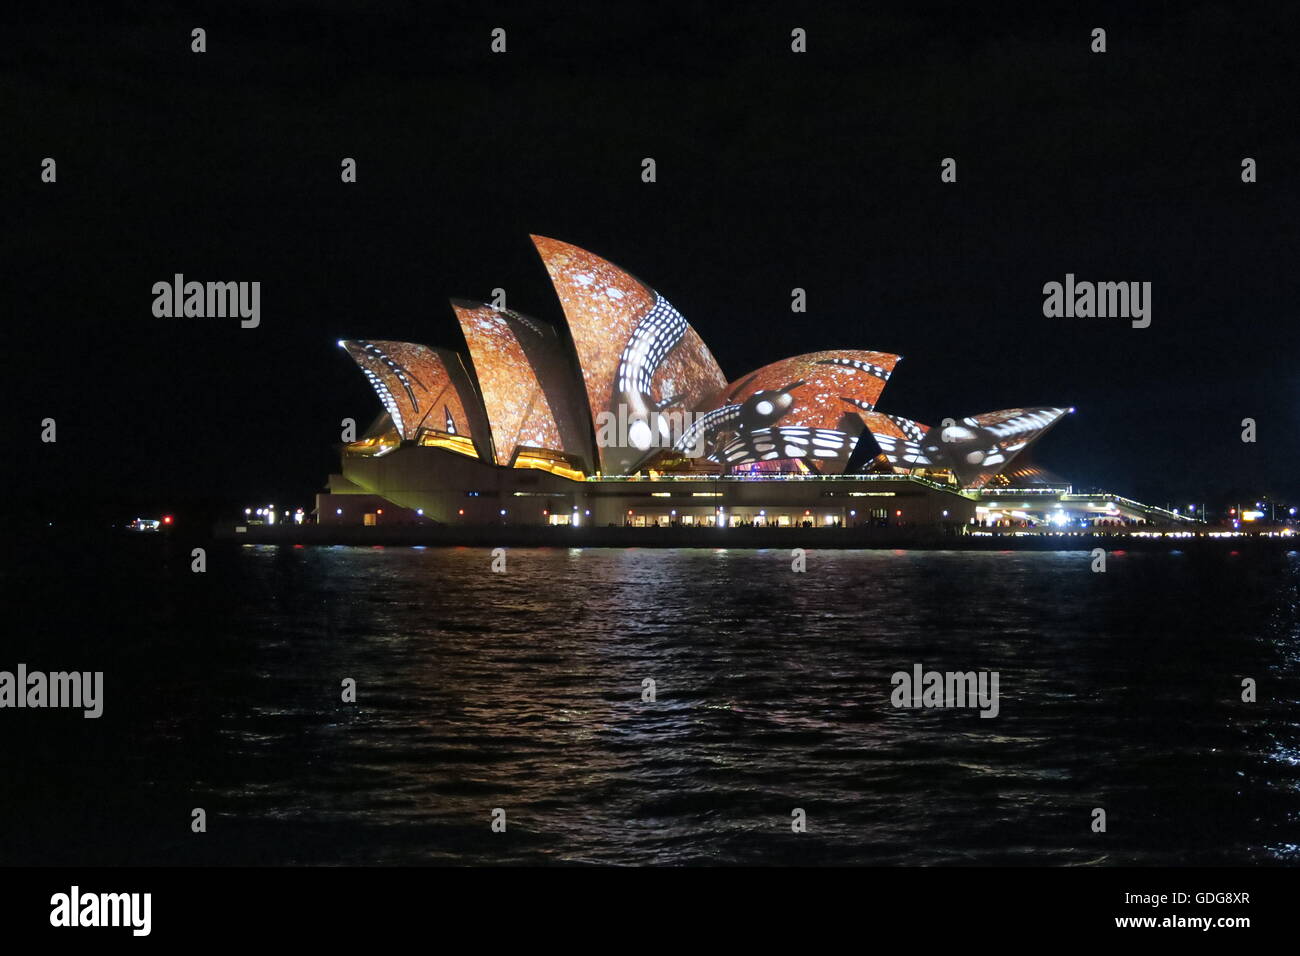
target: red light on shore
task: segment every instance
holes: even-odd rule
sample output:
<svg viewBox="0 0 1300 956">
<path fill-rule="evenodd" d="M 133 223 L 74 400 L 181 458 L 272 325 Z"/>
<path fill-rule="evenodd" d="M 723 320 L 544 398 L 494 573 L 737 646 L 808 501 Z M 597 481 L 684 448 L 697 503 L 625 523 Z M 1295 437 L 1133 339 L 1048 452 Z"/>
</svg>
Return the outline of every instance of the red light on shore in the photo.
<svg viewBox="0 0 1300 956">
<path fill-rule="evenodd" d="M 163 517 L 163 524 L 168 525 L 173 524 L 173 518 L 170 514 Z"/>
<path fill-rule="evenodd" d="M 896 513 L 896 517 L 901 517 L 902 515 L 902 511 L 900 510 L 896 510 L 895 515 Z"/>
</svg>

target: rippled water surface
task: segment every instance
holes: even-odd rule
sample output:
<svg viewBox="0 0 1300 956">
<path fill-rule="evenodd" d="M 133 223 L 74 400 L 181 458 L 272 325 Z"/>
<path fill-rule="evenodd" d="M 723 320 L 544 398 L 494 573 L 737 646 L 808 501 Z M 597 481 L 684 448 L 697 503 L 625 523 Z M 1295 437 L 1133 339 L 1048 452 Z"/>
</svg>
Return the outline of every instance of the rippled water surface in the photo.
<svg viewBox="0 0 1300 956">
<path fill-rule="evenodd" d="M 104 669 L 106 713 L 98 722 L 65 712 L 5 711 L 0 861 L 67 863 L 1128 863 L 1293 862 L 1300 858 L 1299 559 L 1296 555 L 1111 554 L 1107 574 L 1091 573 L 1087 553 L 808 552 L 806 574 L 793 573 L 788 551 L 511 549 L 504 574 L 490 572 L 491 554 L 480 549 L 235 547 L 210 552 L 208 574 L 190 574 L 188 551 L 159 541 L 35 554 L 5 572 L 14 633 L 0 667 Z M 919 663 L 933 670 L 993 669 L 1000 673 L 1001 714 L 891 708 L 891 674 Z M 207 810 L 208 833 L 190 833 L 192 808 Z M 1240 701 L 1244 677 L 1258 681 L 1258 703 Z M 357 704 L 340 701 L 342 679 L 357 680 Z M 808 832 L 791 833 L 791 809 L 806 810 Z M 1106 808 L 1107 833 L 1090 832 L 1094 807 Z M 490 831 L 491 811 L 506 810 L 507 832 Z M 642 702 L 643 679 L 656 681 L 657 701 Z"/>
</svg>

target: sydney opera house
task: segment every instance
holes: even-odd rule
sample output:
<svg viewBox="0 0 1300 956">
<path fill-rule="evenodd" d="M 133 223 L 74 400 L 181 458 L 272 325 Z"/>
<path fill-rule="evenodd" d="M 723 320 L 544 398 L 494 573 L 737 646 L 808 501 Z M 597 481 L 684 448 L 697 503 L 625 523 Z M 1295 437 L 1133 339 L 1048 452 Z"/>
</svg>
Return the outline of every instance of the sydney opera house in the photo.
<svg viewBox="0 0 1300 956">
<path fill-rule="evenodd" d="M 783 359 L 729 380 L 698 333 L 661 294 L 619 267 L 577 246 L 534 235 L 535 244 L 560 300 L 568 329 L 560 329 L 516 311 L 453 299 L 468 354 L 409 342 L 350 340 L 339 342 L 370 381 L 384 410 L 360 439 L 342 447 L 340 471 L 316 500 L 320 524 L 522 524 L 598 526 L 935 526 L 957 531 L 1023 516 L 1042 518 L 1070 514 L 1082 521 L 1138 517 L 1141 506 L 1118 499 L 1069 501 L 1069 487 L 1018 457 L 1072 410 L 1064 407 L 1023 407 L 948 419 L 933 427 L 878 409 L 882 394 L 901 357 L 887 352 L 838 348 Z"/>
</svg>

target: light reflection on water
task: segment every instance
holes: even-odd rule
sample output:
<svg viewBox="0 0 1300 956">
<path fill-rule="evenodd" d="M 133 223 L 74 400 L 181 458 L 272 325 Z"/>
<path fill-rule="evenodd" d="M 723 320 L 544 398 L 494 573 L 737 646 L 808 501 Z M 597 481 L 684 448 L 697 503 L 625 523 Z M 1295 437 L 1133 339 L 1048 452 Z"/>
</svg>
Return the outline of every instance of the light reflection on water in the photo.
<svg viewBox="0 0 1300 956">
<path fill-rule="evenodd" d="M 1106 574 L 1091 574 L 1088 553 L 807 552 L 807 573 L 793 573 L 788 551 L 509 549 L 506 574 L 493 574 L 487 549 L 233 548 L 209 558 L 210 573 L 140 626 L 140 665 L 159 688 L 121 728 L 120 753 L 107 746 L 103 774 L 147 780 L 123 804 L 169 798 L 188 808 L 203 794 L 224 835 L 199 849 L 139 823 L 137 858 L 186 862 L 723 863 L 1227 863 L 1296 860 L 1294 820 L 1300 812 L 1300 727 L 1295 720 L 1300 624 L 1297 558 L 1112 553 Z M 892 709 L 890 675 L 919 663 L 932 670 L 998 670 L 1001 715 Z M 1241 679 L 1258 678 L 1259 703 L 1240 702 Z M 1108 833 L 1091 833 L 1091 808 L 1107 808 Z M 506 808 L 508 833 L 490 832 L 492 808 Z M 808 833 L 791 833 L 791 810 L 807 810 Z M 357 680 L 357 704 L 340 701 L 341 680 Z M 641 702 L 644 678 L 656 681 L 657 701 Z M 122 580 L 154 588 L 148 573 Z"/>
<path fill-rule="evenodd" d="M 246 609 L 247 639 L 273 657 L 280 680 L 269 714 L 291 719 L 280 739 L 264 740 L 257 711 L 226 728 L 230 746 L 259 762 L 302 749 L 331 756 L 326 764 L 285 781 L 287 792 L 315 792 L 314 812 L 412 830 L 382 849 L 358 839 L 347 858 L 452 861 L 751 862 L 1154 862 L 1256 859 L 1297 808 L 1294 770 L 1277 736 L 1297 744 L 1294 725 L 1268 728 L 1263 706 L 1239 703 L 1239 674 L 1267 672 L 1274 683 L 1297 649 L 1294 578 L 1265 592 L 1244 582 L 1236 597 L 1197 584 L 1197 576 L 1225 574 L 1216 564 L 1187 571 L 1164 555 L 1113 556 L 1108 574 L 1093 575 L 1083 553 L 1034 554 L 810 552 L 807 573 L 794 574 L 787 553 L 725 550 L 510 550 L 506 574 L 491 574 L 486 550 L 350 550 L 259 554 L 246 579 L 278 582 L 273 605 Z M 981 721 L 974 712 L 897 711 L 889 706 L 890 675 L 917 662 L 936 670 L 994 669 L 1001 673 L 1001 718 Z M 320 722 L 320 696 L 336 674 L 357 677 L 359 706 L 335 705 L 334 723 Z M 1231 835 L 1218 845 L 1193 845 L 1207 812 Z M 485 821 L 495 805 L 507 808 L 510 839 L 493 838 Z M 1087 828 L 1093 806 L 1107 806 L 1112 828 L 1103 838 Z M 808 810 L 809 832 L 795 837 L 788 825 L 794 806 Z M 658 684 L 655 704 L 640 701 L 645 676 Z M 292 649 L 260 638 L 287 629 Z"/>
</svg>

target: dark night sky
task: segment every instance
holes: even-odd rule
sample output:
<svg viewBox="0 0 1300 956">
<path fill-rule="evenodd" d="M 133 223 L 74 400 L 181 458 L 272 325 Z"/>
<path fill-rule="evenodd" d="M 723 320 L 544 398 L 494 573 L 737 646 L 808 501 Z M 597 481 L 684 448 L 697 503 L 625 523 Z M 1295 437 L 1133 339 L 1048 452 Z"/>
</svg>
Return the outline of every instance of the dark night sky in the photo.
<svg viewBox="0 0 1300 956">
<path fill-rule="evenodd" d="M 91 5 L 3 22 L 6 310 L 11 354 L 10 504 L 120 500 L 173 508 L 197 498 L 307 505 L 332 468 L 341 417 L 368 423 L 380 406 L 336 339 L 395 338 L 465 349 L 446 299 L 506 288 L 511 307 L 562 324 L 561 311 L 527 235 L 532 231 L 585 246 L 654 285 L 694 324 L 731 378 L 781 357 L 824 348 L 875 348 L 905 355 L 880 408 L 926 421 L 1025 404 L 1074 404 L 1079 411 L 1040 443 L 1036 459 L 1072 480 L 1164 504 L 1241 492 L 1300 496 L 1300 373 L 1296 366 L 1299 34 L 1285 4 L 1158 4 L 1139 15 L 1081 3 L 1056 11 L 975 4 L 949 9 L 851 3 L 721 7 L 649 3 L 595 13 L 576 4 L 359 5 L 233 3 L 216 12 L 150 3 L 115 21 Z M 261 280 L 262 327 L 243 331 L 234 320 L 153 318 L 151 285 L 178 272 L 197 280 Z M 1122 319 L 1044 319 L 1041 287 L 1070 271 L 1082 279 L 1152 281 L 1153 326 L 1137 331 Z M 508 29 L 510 53 L 489 53 L 491 27 Z M 789 313 L 791 287 L 808 289 L 808 315 Z M 1091 27 L 1107 27 L 1109 53 L 1089 53 Z M 958 159 L 959 183 L 940 184 L 939 159 Z M 42 417 L 58 419 L 58 445 L 38 442 Z M 358 159 L 359 183 L 339 183 L 341 157 Z M 1260 183 L 1240 183 L 1241 157 L 1258 159 Z M 58 159 L 58 185 L 38 181 L 42 157 Z M 809 53 L 788 52 L 792 27 L 808 29 Z M 208 29 L 208 53 L 189 52 L 191 27 Z M 1239 422 L 1257 418 L 1259 443 L 1243 445 Z M 639 181 L 643 156 L 658 160 L 658 183 Z"/>
</svg>

